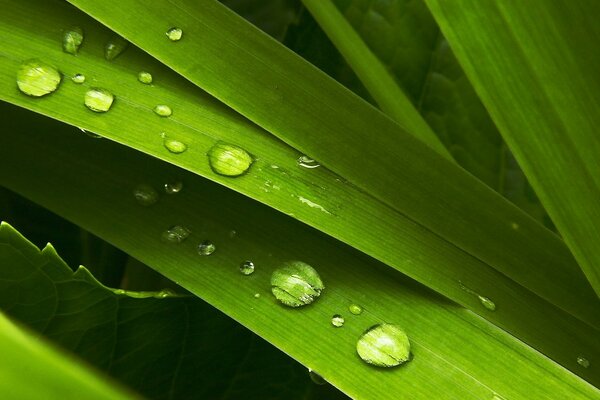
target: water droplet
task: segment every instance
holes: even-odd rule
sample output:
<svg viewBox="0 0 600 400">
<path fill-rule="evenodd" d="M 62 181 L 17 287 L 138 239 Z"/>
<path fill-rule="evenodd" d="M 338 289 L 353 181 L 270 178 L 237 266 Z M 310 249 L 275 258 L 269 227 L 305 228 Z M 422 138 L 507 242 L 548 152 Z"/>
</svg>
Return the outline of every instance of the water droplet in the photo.
<svg viewBox="0 0 600 400">
<path fill-rule="evenodd" d="M 79 48 L 83 41 L 83 30 L 79 27 L 73 27 L 64 33 L 62 47 L 63 45 L 63 50 L 67 53 L 75 55 L 78 52 Z"/>
<path fill-rule="evenodd" d="M 184 143 L 177 140 L 165 138 L 163 142 L 164 147 L 170 152 L 175 154 L 179 154 L 185 152 L 187 149 L 187 145 Z"/>
<path fill-rule="evenodd" d="M 21 64 L 17 73 L 17 84 L 20 91 L 27 95 L 35 97 L 40 97 L 53 92 L 58 88 L 62 78 L 58 70 L 48 64 L 36 59 L 30 59 Z"/>
<path fill-rule="evenodd" d="M 363 311 L 362 307 L 356 304 L 351 304 L 348 308 L 351 313 L 355 315 L 360 315 Z"/>
<path fill-rule="evenodd" d="M 155 114 L 156 114 L 162 117 L 168 117 L 172 115 L 172 110 L 169 106 L 165 105 L 156 105 L 153 110 Z"/>
<path fill-rule="evenodd" d="M 255 266 L 253 262 L 248 260 L 247 260 L 240 264 L 240 265 L 239 269 L 242 274 L 247 276 L 253 274 L 255 270 Z"/>
<path fill-rule="evenodd" d="M 576 360 L 579 365 L 585 368 L 589 368 L 590 364 L 590 361 L 584 357 L 582 356 L 578 356 Z"/>
<path fill-rule="evenodd" d="M 114 288 L 113 293 L 119 295 L 123 295 L 125 294 L 125 290 L 121 289 L 115 289 Z"/>
<path fill-rule="evenodd" d="M 175 27 L 173 27 L 168 30 L 167 29 L 166 35 L 169 40 L 173 41 L 177 41 L 181 40 L 183 33 L 182 29 Z"/>
<path fill-rule="evenodd" d="M 336 314 L 332 316 L 331 323 L 334 327 L 341 327 L 344 325 L 345 321 L 345 320 L 341 315 L 337 314 Z"/>
<path fill-rule="evenodd" d="M 183 184 L 180 180 L 176 182 L 170 183 L 165 183 L 164 185 L 164 189 L 167 194 L 175 194 L 180 192 L 183 188 Z"/>
<path fill-rule="evenodd" d="M 114 95 L 106 89 L 98 88 L 92 88 L 86 92 L 85 97 L 85 105 L 91 110 L 98 113 L 107 112 L 111 107 L 114 101 Z"/>
<path fill-rule="evenodd" d="M 308 370 L 309 376 L 312 382 L 318 385 L 324 385 L 327 383 L 324 378 L 317 373 L 311 369 Z"/>
<path fill-rule="evenodd" d="M 159 199 L 159 194 L 154 188 L 147 184 L 139 184 L 133 189 L 133 194 L 138 204 L 145 206 L 149 206 L 155 204 Z"/>
<path fill-rule="evenodd" d="M 490 299 L 486 297 L 479 295 L 478 294 L 478 298 L 481 304 L 487 309 L 491 311 L 495 311 L 496 310 L 496 306 L 494 302 Z"/>
<path fill-rule="evenodd" d="M 148 72 L 144 71 L 142 71 L 138 73 L 138 81 L 144 84 L 151 84 L 153 80 L 153 79 L 152 75 Z"/>
<path fill-rule="evenodd" d="M 179 244 L 186 240 L 189 236 L 191 232 L 188 228 L 181 226 L 177 225 L 171 227 L 162 233 L 162 240 L 169 243 L 174 243 Z"/>
<path fill-rule="evenodd" d="M 213 254 L 216 249 L 216 246 L 211 241 L 207 240 L 205 240 L 198 245 L 197 250 L 198 254 L 204 256 L 208 256 L 212 254 Z"/>
<path fill-rule="evenodd" d="M 271 277 L 272 292 L 277 299 L 285 305 L 292 307 L 298 307 L 310 304 L 319 296 L 324 288 L 323 283 L 317 271 L 309 265 L 300 261 L 290 261 L 284 263 L 282 267 L 274 271 Z"/>
<path fill-rule="evenodd" d="M 362 334 L 357 343 L 356 348 L 358 354 L 362 360 L 369 364 L 381 367 L 391 367 L 399 365 L 409 360 L 410 356 L 410 343 L 406 334 L 403 329 L 396 325 L 386 323 L 375 325 L 368 329 Z"/>
<path fill-rule="evenodd" d="M 231 230 L 229 233 L 229 237 L 232 239 L 236 237 L 237 235 L 237 231 L 235 230 Z"/>
<path fill-rule="evenodd" d="M 117 35 L 115 35 L 109 39 L 105 45 L 104 51 L 105 59 L 109 61 L 113 60 L 117 57 L 128 47 L 129 43 L 123 38 Z"/>
<path fill-rule="evenodd" d="M 240 147 L 222 142 L 218 142 L 209 150 L 208 155 L 209 163 L 213 171 L 218 174 L 226 176 L 238 176 L 244 174 L 250 167 L 254 160 L 250 154 Z"/>
<path fill-rule="evenodd" d="M 301 155 L 297 160 L 298 165 L 305 168 L 311 169 L 315 168 L 320 167 L 320 164 L 316 161 L 305 155 Z"/>
<path fill-rule="evenodd" d="M 159 298 L 165 298 L 174 296 L 178 295 L 172 290 L 167 288 L 165 289 L 163 289 L 157 293 L 154 297 Z"/>
<path fill-rule="evenodd" d="M 75 84 L 80 84 L 84 83 L 86 79 L 85 75 L 78 73 L 71 77 L 72 82 L 77 83 Z"/>
</svg>

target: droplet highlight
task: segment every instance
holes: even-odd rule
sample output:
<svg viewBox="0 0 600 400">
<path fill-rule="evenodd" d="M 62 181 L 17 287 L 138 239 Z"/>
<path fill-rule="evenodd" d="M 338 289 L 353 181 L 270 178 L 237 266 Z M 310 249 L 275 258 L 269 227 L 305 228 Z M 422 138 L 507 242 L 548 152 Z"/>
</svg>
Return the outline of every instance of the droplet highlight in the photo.
<svg viewBox="0 0 600 400">
<path fill-rule="evenodd" d="M 71 78 L 72 82 L 77 83 L 75 84 L 80 84 L 84 83 L 86 79 L 85 75 L 79 73 L 74 75 Z"/>
<path fill-rule="evenodd" d="M 219 175 L 234 177 L 246 173 L 254 161 L 251 155 L 243 149 L 234 145 L 222 142 L 218 142 L 209 150 L 208 154 L 209 163 L 212 170 Z"/>
<path fill-rule="evenodd" d="M 172 109 L 167 105 L 156 105 L 153 110 L 155 114 L 156 114 L 162 117 L 168 117 L 172 115 Z"/>
<path fill-rule="evenodd" d="M 401 364 L 409 360 L 410 356 L 410 343 L 408 337 L 402 328 L 396 325 L 383 323 L 375 325 L 368 329 L 362 334 L 357 343 L 356 348 L 358 354 L 362 360 L 369 364 L 380 367 L 393 367 Z"/>
<path fill-rule="evenodd" d="M 341 327 L 344 325 L 345 321 L 345 320 L 341 315 L 337 314 L 336 314 L 332 316 L 331 320 L 331 324 L 335 327 Z"/>
<path fill-rule="evenodd" d="M 576 360 L 577 363 L 584 368 L 589 368 L 591 363 L 590 362 L 588 359 L 582 356 L 578 356 Z"/>
<path fill-rule="evenodd" d="M 319 163 L 313 159 L 305 155 L 301 155 L 297 160 L 298 165 L 304 168 L 313 169 L 321 166 Z"/>
<path fill-rule="evenodd" d="M 95 112 L 99 113 L 103 113 L 108 111 L 111 107 L 113 103 L 115 98 L 113 94 L 106 89 L 98 88 L 92 88 L 86 92 L 84 102 L 87 108 Z"/>
<path fill-rule="evenodd" d="M 491 311 L 495 311 L 496 310 L 496 306 L 494 302 L 490 299 L 486 297 L 479 295 L 478 294 L 478 298 L 481 304 L 487 309 Z"/>
<path fill-rule="evenodd" d="M 134 188 L 133 193 L 135 200 L 141 205 L 145 206 L 149 206 L 157 203 L 159 199 L 159 195 L 157 191 L 151 186 L 147 184 L 139 184 Z"/>
<path fill-rule="evenodd" d="M 166 138 L 165 138 L 163 142 L 164 147 L 170 152 L 175 154 L 179 154 L 185 152 L 187 149 L 187 145 L 184 143 L 180 141 L 172 139 Z"/>
<path fill-rule="evenodd" d="M 109 39 L 105 45 L 104 51 L 104 55 L 106 60 L 111 61 L 116 58 L 126 50 L 129 44 L 125 39 L 119 36 L 115 35 Z"/>
<path fill-rule="evenodd" d="M 83 34 L 83 30 L 79 27 L 72 27 L 64 33 L 63 38 L 62 47 L 63 45 L 63 51 L 73 55 L 77 54 L 82 43 L 84 38 Z"/>
<path fill-rule="evenodd" d="M 153 82 L 153 78 L 151 74 L 150 73 L 145 71 L 140 71 L 142 72 L 139 72 L 137 77 L 138 81 L 144 84 L 150 84 Z"/>
<path fill-rule="evenodd" d="M 273 295 L 283 304 L 290 307 L 298 307 L 310 304 L 319 297 L 324 288 L 323 283 L 317 271 L 308 264 L 300 261 L 291 261 L 283 263 L 282 267 L 275 270 L 272 274 L 270 281 Z"/>
<path fill-rule="evenodd" d="M 177 27 L 173 27 L 168 30 L 167 29 L 166 35 L 169 40 L 174 41 L 178 41 L 182 39 L 183 33 L 182 29 L 181 29 Z"/>
<path fill-rule="evenodd" d="M 249 260 L 246 260 L 240 264 L 239 269 L 240 273 L 246 276 L 253 274 L 255 270 L 255 266 L 253 262 Z"/>
<path fill-rule="evenodd" d="M 356 304 L 351 304 L 348 308 L 349 311 L 354 315 L 360 315 L 363 311 L 362 307 Z"/>
<path fill-rule="evenodd" d="M 167 194 L 175 194 L 180 192 L 183 188 L 183 184 L 180 180 L 175 182 L 169 183 L 165 183 L 164 185 L 164 189 Z"/>
<path fill-rule="evenodd" d="M 191 232 L 188 228 L 178 225 L 176 225 L 171 227 L 162 233 L 162 240 L 166 242 L 171 243 L 178 244 L 184 242 L 189 236 Z"/>
<path fill-rule="evenodd" d="M 53 92 L 58 88 L 62 78 L 57 69 L 50 65 L 37 59 L 30 59 L 21 64 L 17 73 L 17 85 L 20 91 L 28 96 L 37 97 L 44 96 Z"/>
<path fill-rule="evenodd" d="M 212 254 L 216 251 L 216 247 L 214 243 L 213 243 L 209 240 L 205 240 L 198 245 L 197 250 L 198 254 L 202 256 L 208 256 Z"/>
</svg>

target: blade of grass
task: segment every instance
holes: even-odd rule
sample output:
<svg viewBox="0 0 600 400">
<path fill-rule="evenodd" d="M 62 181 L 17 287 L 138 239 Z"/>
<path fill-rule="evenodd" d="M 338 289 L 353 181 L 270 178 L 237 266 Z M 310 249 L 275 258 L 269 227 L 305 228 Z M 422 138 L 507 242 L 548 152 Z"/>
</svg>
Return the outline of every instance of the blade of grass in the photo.
<svg viewBox="0 0 600 400">
<path fill-rule="evenodd" d="M 42 129 L 12 129 L 2 133 L 8 144 L 0 149 L 0 181 L 12 189 L 37 201 L 116 245 L 215 306 L 323 376 L 331 383 L 354 398 L 469 399 L 492 398 L 494 394 L 511 399 L 551 398 L 592 399 L 598 391 L 534 350 L 470 312 L 455 305 L 350 248 L 290 218 L 192 174 L 112 143 L 76 134 L 53 123 Z M 401 368 L 383 370 L 371 367 L 360 361 L 355 352 L 356 339 L 367 327 L 383 321 L 397 323 L 405 328 L 410 336 L 414 359 Z M 289 309 L 277 304 L 270 293 L 269 275 L 282 261 L 299 258 L 316 267 L 324 280 L 326 289 L 313 305 L 302 309 Z M 184 182 L 184 190 L 176 195 L 164 195 L 152 208 L 142 207 L 135 202 L 130 188 L 143 181 L 157 187 L 175 178 Z M 193 233 L 182 244 L 172 245 L 160 241 L 161 232 L 173 224 L 185 224 Z M 596 335 L 576 349 L 569 333 L 560 342 L 575 358 L 582 350 L 595 352 Z M 218 249 L 209 257 L 198 256 L 197 243 L 207 239 L 214 241 Z M 238 264 L 247 258 L 256 263 L 256 272 L 247 278 L 239 273 Z M 331 315 L 342 313 L 347 318 L 344 327 L 336 330 L 330 323 Z M 365 310 L 359 317 L 345 312 L 351 303 L 359 303 Z M 539 326 L 538 336 L 555 327 L 548 316 L 548 326 Z M 594 380 L 593 371 L 580 368 L 582 375 Z M 232 228 L 238 232 L 232 239 Z"/>
<path fill-rule="evenodd" d="M 600 122 L 600 80 L 597 72 L 600 67 L 596 44 L 600 39 L 597 17 L 600 13 L 600 3 L 595 1 L 564 2 L 560 1 L 498 2 L 467 1 L 462 3 L 427 0 L 429 6 L 490 113 L 578 262 L 598 295 L 600 295 L 600 191 L 600 141 L 596 130 Z"/>
</svg>

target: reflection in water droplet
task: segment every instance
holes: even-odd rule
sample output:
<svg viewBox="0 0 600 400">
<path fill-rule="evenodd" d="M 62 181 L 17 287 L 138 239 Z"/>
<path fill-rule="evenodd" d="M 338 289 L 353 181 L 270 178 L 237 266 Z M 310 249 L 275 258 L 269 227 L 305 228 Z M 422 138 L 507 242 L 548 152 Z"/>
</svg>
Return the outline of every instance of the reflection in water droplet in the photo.
<svg viewBox="0 0 600 400">
<path fill-rule="evenodd" d="M 359 315 L 361 314 L 363 310 L 362 307 L 356 304 L 351 304 L 348 308 L 351 313 L 355 315 Z"/>
<path fill-rule="evenodd" d="M 62 45 L 65 52 L 74 55 L 78 52 L 79 48 L 83 41 L 83 30 L 79 27 L 73 27 L 64 33 Z"/>
<path fill-rule="evenodd" d="M 163 142 L 164 147 L 169 151 L 172 153 L 177 154 L 184 153 L 187 149 L 187 145 L 184 143 L 177 140 L 165 138 Z"/>
<path fill-rule="evenodd" d="M 191 232 L 188 228 L 181 226 L 177 225 L 171 227 L 167 230 L 163 232 L 161 237 L 164 242 L 173 243 L 177 244 L 181 243 L 186 240 L 189 236 Z"/>
<path fill-rule="evenodd" d="M 167 194 L 175 194 L 180 192 L 183 188 L 183 184 L 180 180 L 175 182 L 169 183 L 165 183 L 164 185 L 164 189 Z"/>
<path fill-rule="evenodd" d="M 478 294 L 478 298 L 481 304 L 487 309 L 491 311 L 495 311 L 496 310 L 496 306 L 494 302 L 490 299 L 486 297 L 479 295 Z"/>
<path fill-rule="evenodd" d="M 341 315 L 337 314 L 336 314 L 332 316 L 331 322 L 334 327 L 341 327 L 344 325 L 345 321 L 345 320 Z"/>
<path fill-rule="evenodd" d="M 286 306 L 294 307 L 298 307 L 310 304 L 319 296 L 324 288 L 323 283 L 317 271 L 309 265 L 300 261 L 291 261 L 283 263 L 282 267 L 275 270 L 271 277 L 272 292 L 277 299 Z"/>
<path fill-rule="evenodd" d="M 247 276 L 253 274 L 255 270 L 255 266 L 253 262 L 248 260 L 247 260 L 240 264 L 240 265 L 239 269 L 242 274 Z"/>
<path fill-rule="evenodd" d="M 159 199 L 159 194 L 154 188 L 147 184 L 139 184 L 133 189 L 133 194 L 138 204 L 145 206 L 149 206 L 155 204 Z"/>
<path fill-rule="evenodd" d="M 214 253 L 216 249 L 216 247 L 211 241 L 207 240 L 205 240 L 198 245 L 197 250 L 198 254 L 204 256 L 208 256 Z"/>
<path fill-rule="evenodd" d="M 48 64 L 36 59 L 30 59 L 21 64 L 17 73 L 17 84 L 20 91 L 27 95 L 35 97 L 40 97 L 53 92 L 57 89 L 61 81 L 61 76 L 57 69 Z"/>
<path fill-rule="evenodd" d="M 240 147 L 222 142 L 218 142 L 208 152 L 208 157 L 211 168 L 215 173 L 226 176 L 238 176 L 244 174 L 250 167 L 254 160 L 250 154 Z"/>
<path fill-rule="evenodd" d="M 109 61 L 113 60 L 121 54 L 127 48 L 129 43 L 123 38 L 117 35 L 115 35 L 109 39 L 105 45 L 104 51 L 105 59 Z"/>
<path fill-rule="evenodd" d="M 172 110 L 169 106 L 165 105 L 156 105 L 153 110 L 155 114 L 156 114 L 162 117 L 168 117 L 172 115 Z"/>
<path fill-rule="evenodd" d="M 305 155 L 301 155 L 297 160 L 298 165 L 305 168 L 311 169 L 319 167 L 320 165 L 318 162 L 313 159 L 312 159 Z"/>
<path fill-rule="evenodd" d="M 85 97 L 85 104 L 87 108 L 93 111 L 98 113 L 107 112 L 111 107 L 114 101 L 114 95 L 106 89 L 98 88 L 92 88 L 86 92 Z"/>
<path fill-rule="evenodd" d="M 388 324 L 383 323 L 373 326 L 364 332 L 359 339 L 357 343 L 356 348 L 358 354 L 362 360 L 369 364 L 381 367 L 391 367 L 399 365 L 409 360 L 410 356 L 410 344 L 407 336 L 403 329 L 396 325 Z"/>
<path fill-rule="evenodd" d="M 322 376 L 321 376 L 311 369 L 308 370 L 309 376 L 312 382 L 318 385 L 324 385 L 327 383 L 326 382 Z"/>
<path fill-rule="evenodd" d="M 171 27 L 166 33 L 167 38 L 172 41 L 179 41 L 182 37 L 183 33 L 182 29 L 175 27 Z"/>
<path fill-rule="evenodd" d="M 142 71 L 138 73 L 138 81 L 145 84 L 151 84 L 153 80 L 153 79 L 152 75 L 148 72 L 144 71 Z"/>
<path fill-rule="evenodd" d="M 584 357 L 582 356 L 578 356 L 576 360 L 579 365 L 585 368 L 589 368 L 590 364 L 590 361 Z"/>
<path fill-rule="evenodd" d="M 72 76 L 71 80 L 75 83 L 77 84 L 81 84 L 85 82 L 86 78 L 85 75 L 79 73 Z"/>
</svg>

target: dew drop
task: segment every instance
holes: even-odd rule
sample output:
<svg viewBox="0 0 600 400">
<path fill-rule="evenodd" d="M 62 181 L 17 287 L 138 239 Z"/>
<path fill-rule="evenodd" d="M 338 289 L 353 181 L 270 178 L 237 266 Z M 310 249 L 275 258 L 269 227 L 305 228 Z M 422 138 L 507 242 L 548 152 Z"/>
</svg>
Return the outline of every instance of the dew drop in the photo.
<svg viewBox="0 0 600 400">
<path fill-rule="evenodd" d="M 324 385 L 327 383 L 323 377 L 311 369 L 308 370 L 309 376 L 312 382 L 318 385 Z"/>
<path fill-rule="evenodd" d="M 177 295 L 173 290 L 166 288 L 167 289 L 163 289 L 157 293 L 156 294 L 154 297 L 159 298 L 163 298 L 172 297 Z"/>
<path fill-rule="evenodd" d="M 253 297 L 257 299 L 261 297 L 260 293 L 255 293 Z"/>
<path fill-rule="evenodd" d="M 72 27 L 64 33 L 63 38 L 62 47 L 63 45 L 63 51 L 67 53 L 75 55 L 78 52 L 79 48 L 83 41 L 83 30 L 79 27 Z"/>
<path fill-rule="evenodd" d="M 479 295 L 478 294 L 478 298 L 480 302 L 484 307 L 485 308 L 491 311 L 495 311 L 496 310 L 496 306 L 494 302 L 490 299 L 486 297 Z"/>
<path fill-rule="evenodd" d="M 335 327 L 341 327 L 344 325 L 345 321 L 345 320 L 341 315 L 337 314 L 336 314 L 332 316 L 331 320 L 331 324 Z"/>
<path fill-rule="evenodd" d="M 272 292 L 278 301 L 287 306 L 294 307 L 298 307 L 310 304 L 319 296 L 324 288 L 323 283 L 317 271 L 309 265 L 300 261 L 290 261 L 283 263 L 282 267 L 277 269 L 272 273 L 271 280 Z"/>
<path fill-rule="evenodd" d="M 191 232 L 188 228 L 179 225 L 175 225 L 163 232 L 161 236 L 162 240 L 169 243 L 173 243 L 177 244 L 181 243 L 186 240 L 189 236 Z"/>
<path fill-rule="evenodd" d="M 17 73 L 17 85 L 20 91 L 27 95 L 35 97 L 40 97 L 53 92 L 58 88 L 62 78 L 57 69 L 48 64 L 36 59 L 30 59 L 21 64 Z"/>
<path fill-rule="evenodd" d="M 165 138 L 163 142 L 164 147 L 170 152 L 175 154 L 179 154 L 185 152 L 187 149 L 187 145 L 184 143 L 177 140 Z"/>
<path fill-rule="evenodd" d="M 139 72 L 137 77 L 138 81 L 144 84 L 151 84 L 153 80 L 153 79 L 152 75 L 148 72 L 144 71 L 140 71 L 142 72 Z"/>
<path fill-rule="evenodd" d="M 183 188 L 183 184 L 180 180 L 175 182 L 169 183 L 165 183 L 164 185 L 164 189 L 167 194 L 175 194 L 180 192 Z"/>
<path fill-rule="evenodd" d="M 175 27 L 173 27 L 168 30 L 167 29 L 166 35 L 169 40 L 173 41 L 177 41 L 181 40 L 183 33 L 182 29 Z"/>
<path fill-rule="evenodd" d="M 208 157 L 211 168 L 214 172 L 220 175 L 235 177 L 244 174 L 250 167 L 254 160 L 250 154 L 243 149 L 237 146 L 222 142 L 218 142 L 208 152 Z"/>
<path fill-rule="evenodd" d="M 133 193 L 136 201 L 141 205 L 145 206 L 149 206 L 155 204 L 159 199 L 159 195 L 157 191 L 151 186 L 147 184 L 139 184 L 134 188 Z"/>
<path fill-rule="evenodd" d="M 240 264 L 240 265 L 239 269 L 240 273 L 247 276 L 253 274 L 255 270 L 255 266 L 253 262 L 248 260 L 247 260 Z"/>
<path fill-rule="evenodd" d="M 106 89 L 98 88 L 92 88 L 86 92 L 84 101 L 87 108 L 95 112 L 101 113 L 106 112 L 110 109 L 114 101 L 114 95 Z"/>
<path fill-rule="evenodd" d="M 77 83 L 75 84 L 80 84 L 84 83 L 86 79 L 85 75 L 78 73 L 71 77 L 72 82 Z"/>
<path fill-rule="evenodd" d="M 156 105 L 153 110 L 155 114 L 156 114 L 162 117 L 168 117 L 172 115 L 172 109 L 167 105 Z"/>
<path fill-rule="evenodd" d="M 115 35 L 109 39 L 105 45 L 104 52 L 105 59 L 109 61 L 113 60 L 127 49 L 129 43 L 123 38 L 117 35 Z"/>
<path fill-rule="evenodd" d="M 351 304 L 348 308 L 351 313 L 355 315 L 360 315 L 363 311 L 362 307 L 356 304 Z"/>
<path fill-rule="evenodd" d="M 305 168 L 312 169 L 319 167 L 320 167 L 320 164 L 316 161 L 305 155 L 301 155 L 297 160 L 298 165 Z"/>
<path fill-rule="evenodd" d="M 78 128 L 81 132 L 85 133 L 87 136 L 95 139 L 99 139 L 103 138 L 102 136 L 84 129 L 85 128 Z"/>
<path fill-rule="evenodd" d="M 409 360 L 410 356 L 410 343 L 406 334 L 403 329 L 396 325 L 383 323 L 375 325 L 368 329 L 362 334 L 357 343 L 356 348 L 358 354 L 362 360 L 369 364 L 380 367 L 393 367 L 401 364 Z"/>
<path fill-rule="evenodd" d="M 113 293 L 119 295 L 123 295 L 125 294 L 125 290 L 121 289 L 115 289 L 114 288 Z"/>
<path fill-rule="evenodd" d="M 590 364 L 590 361 L 586 358 L 582 356 L 578 356 L 576 360 L 578 364 L 584 368 L 589 368 Z"/>
<path fill-rule="evenodd" d="M 216 249 L 216 246 L 211 241 L 207 240 L 205 240 L 198 245 L 197 250 L 198 254 L 202 256 L 208 256 L 214 253 Z"/>
</svg>

